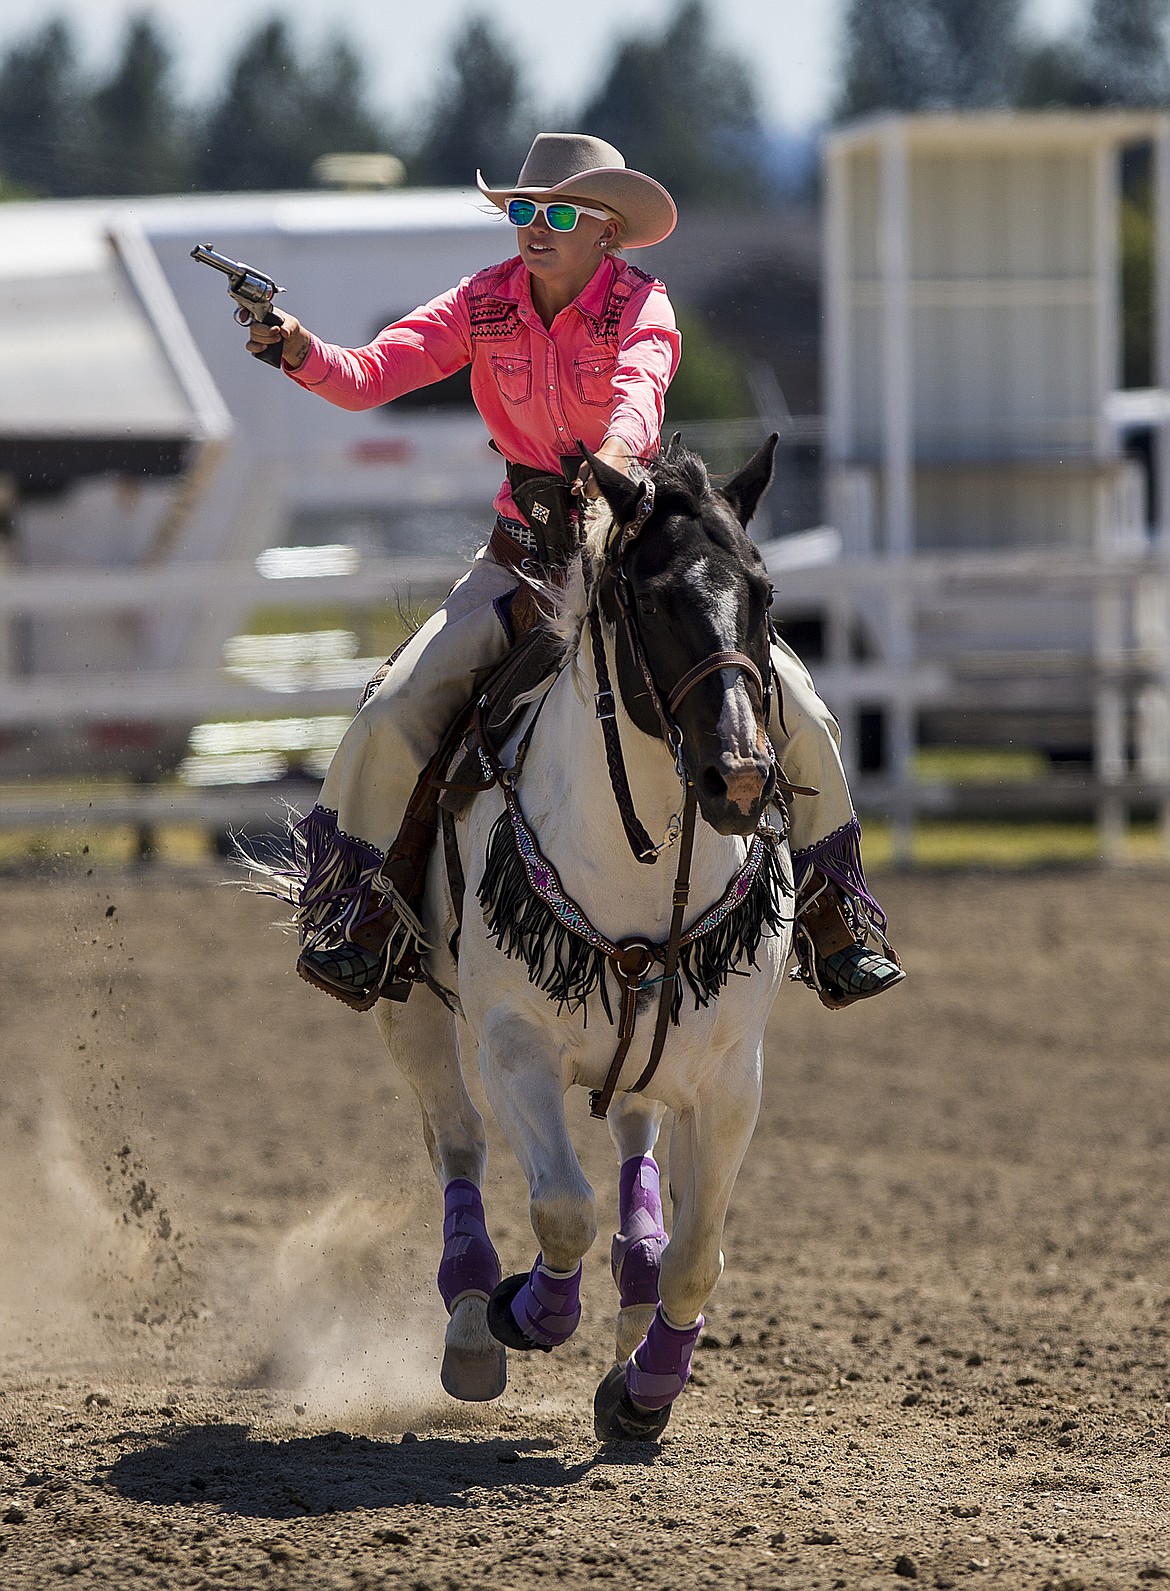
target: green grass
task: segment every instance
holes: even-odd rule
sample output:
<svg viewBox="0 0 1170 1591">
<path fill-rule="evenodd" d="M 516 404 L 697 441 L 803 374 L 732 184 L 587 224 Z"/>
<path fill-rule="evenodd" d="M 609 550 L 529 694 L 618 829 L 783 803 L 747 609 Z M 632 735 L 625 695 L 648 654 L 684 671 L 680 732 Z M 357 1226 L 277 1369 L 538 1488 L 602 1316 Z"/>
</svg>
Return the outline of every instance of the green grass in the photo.
<svg viewBox="0 0 1170 1591">
<path fill-rule="evenodd" d="M 93 869 L 125 868 L 140 861 L 137 832 L 130 824 L 87 828 L 54 827 L 0 832 L 0 870 L 55 870 L 74 875 Z M 210 833 L 189 825 L 167 825 L 154 828 L 154 860 L 168 866 L 182 867 L 201 866 L 214 857 Z"/>
<path fill-rule="evenodd" d="M 1050 762 L 1045 754 L 1034 749 L 1005 747 L 973 748 L 940 746 L 921 748 L 915 753 L 914 770 L 916 778 L 922 782 L 981 783 L 1026 781 L 1046 776 L 1050 771 Z"/>
<path fill-rule="evenodd" d="M 911 867 L 927 870 L 970 867 L 1007 870 L 1092 864 L 1101 860 L 1098 835 L 1092 822 L 1038 822 L 1026 823 L 923 820 L 914 827 Z M 1156 824 L 1133 824 L 1129 830 L 1124 861 L 1136 864 L 1170 864 Z M 886 821 L 873 820 L 864 824 L 864 854 L 867 868 L 877 872 L 893 866 L 892 826 Z"/>
<path fill-rule="evenodd" d="M 924 820 L 915 827 L 911 868 L 924 871 L 968 868 L 1005 871 L 1094 865 L 1101 861 L 1097 835 L 1092 823 L 1020 823 Z M 0 831 L 0 869 L 56 866 L 67 872 L 131 865 L 138 859 L 136 831 L 129 825 L 87 827 L 82 822 L 75 828 L 60 826 Z M 210 834 L 196 825 L 159 825 L 155 830 L 156 857 L 164 865 L 183 867 L 204 864 L 213 857 Z M 1123 861 L 1131 865 L 1170 867 L 1157 825 L 1146 823 L 1131 826 Z M 876 875 L 894 866 L 891 824 L 880 819 L 864 823 L 864 853 L 867 870 Z"/>
</svg>

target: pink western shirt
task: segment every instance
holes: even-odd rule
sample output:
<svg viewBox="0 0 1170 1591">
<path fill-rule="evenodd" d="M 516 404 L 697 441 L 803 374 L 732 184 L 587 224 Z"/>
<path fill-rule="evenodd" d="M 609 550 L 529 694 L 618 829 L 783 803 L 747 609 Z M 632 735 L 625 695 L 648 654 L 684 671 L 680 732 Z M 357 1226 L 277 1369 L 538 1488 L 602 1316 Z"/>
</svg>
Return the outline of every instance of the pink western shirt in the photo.
<svg viewBox="0 0 1170 1591">
<path fill-rule="evenodd" d="M 623 260 L 606 257 L 582 292 L 546 328 L 532 305 L 529 274 L 518 256 L 476 274 L 388 327 L 363 349 L 347 349 L 312 338 L 309 353 L 291 378 L 340 407 L 356 410 L 377 406 L 442 378 L 470 363 L 473 400 L 504 459 L 559 474 L 561 456 L 576 453 L 578 438 L 594 451 L 608 434 L 623 440 L 633 455 L 646 460 L 658 452 L 666 389 L 677 368 L 682 343 L 664 284 Z M 505 481 L 494 501 L 498 513 L 519 517 Z"/>
</svg>

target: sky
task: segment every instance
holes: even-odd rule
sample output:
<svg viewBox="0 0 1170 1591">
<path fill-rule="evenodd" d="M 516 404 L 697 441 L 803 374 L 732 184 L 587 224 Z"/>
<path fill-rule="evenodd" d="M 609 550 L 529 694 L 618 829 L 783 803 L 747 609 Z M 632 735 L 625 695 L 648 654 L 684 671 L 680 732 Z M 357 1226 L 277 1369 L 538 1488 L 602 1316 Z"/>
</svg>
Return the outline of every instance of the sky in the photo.
<svg viewBox="0 0 1170 1591">
<path fill-rule="evenodd" d="M 0 0 L 0 51 L 39 26 L 50 16 L 63 15 L 73 23 L 88 65 L 99 68 L 110 60 L 129 16 L 150 10 L 173 42 L 183 90 L 198 94 L 219 80 L 224 64 L 255 24 L 279 11 L 309 49 L 329 36 L 340 21 L 365 58 L 372 100 L 401 118 L 430 96 L 459 26 L 472 9 L 487 13 L 520 53 L 534 101 L 549 126 L 561 92 L 567 112 L 576 109 L 599 80 L 617 38 L 642 30 L 658 31 L 673 12 L 677 0 L 587 0 L 587 5 L 559 0 L 345 0 L 344 8 L 329 0 L 47 0 Z M 825 117 L 835 96 L 834 68 L 846 0 L 707 0 L 724 40 L 754 66 L 766 121 L 793 130 L 811 127 Z M 1039 33 L 1057 33 L 1083 14 L 1085 0 L 1027 0 L 1025 16 Z"/>
</svg>

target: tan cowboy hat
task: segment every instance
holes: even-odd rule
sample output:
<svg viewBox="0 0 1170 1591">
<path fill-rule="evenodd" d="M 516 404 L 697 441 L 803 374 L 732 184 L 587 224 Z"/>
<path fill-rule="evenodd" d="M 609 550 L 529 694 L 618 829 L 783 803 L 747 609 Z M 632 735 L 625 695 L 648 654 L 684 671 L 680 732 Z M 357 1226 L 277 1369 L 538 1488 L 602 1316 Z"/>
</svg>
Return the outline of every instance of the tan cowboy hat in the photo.
<svg viewBox="0 0 1170 1591">
<path fill-rule="evenodd" d="M 648 175 L 627 168 L 622 154 L 606 141 L 585 134 L 543 132 L 536 136 L 515 184 L 491 189 L 477 170 L 476 179 L 480 192 L 502 211 L 510 198 L 520 196 L 538 199 L 558 195 L 596 203 L 614 212 L 623 224 L 621 247 L 645 247 L 661 241 L 673 231 L 677 220 L 676 206 L 666 189 Z"/>
</svg>

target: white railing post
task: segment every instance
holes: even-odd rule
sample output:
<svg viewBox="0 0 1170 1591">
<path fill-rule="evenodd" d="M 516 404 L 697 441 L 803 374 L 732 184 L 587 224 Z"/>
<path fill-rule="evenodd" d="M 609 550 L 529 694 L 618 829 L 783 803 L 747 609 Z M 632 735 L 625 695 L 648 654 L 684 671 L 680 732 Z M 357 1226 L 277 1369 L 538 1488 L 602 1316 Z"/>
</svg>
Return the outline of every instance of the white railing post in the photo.
<svg viewBox="0 0 1170 1591">
<path fill-rule="evenodd" d="M 892 120 L 881 134 L 880 214 L 878 246 L 882 310 L 882 504 L 883 556 L 894 562 L 909 561 L 915 545 L 914 352 L 910 282 L 912 273 L 909 195 L 909 156 L 905 125 Z M 909 865 L 913 856 L 915 809 L 913 794 L 914 710 L 906 700 L 891 695 L 884 703 L 888 762 L 893 788 L 893 855 L 897 865 Z M 909 671 L 914 661 L 914 600 L 908 584 L 891 583 L 885 604 L 887 657 Z"/>
<path fill-rule="evenodd" d="M 1126 802 L 1121 787 L 1128 773 L 1126 749 L 1127 714 L 1125 694 L 1118 680 L 1125 654 L 1125 613 L 1123 596 L 1115 576 L 1100 577 L 1094 595 L 1094 732 L 1093 767 L 1098 788 L 1097 819 L 1098 841 L 1103 858 L 1113 863 L 1121 859 L 1125 847 L 1127 820 Z"/>
</svg>

